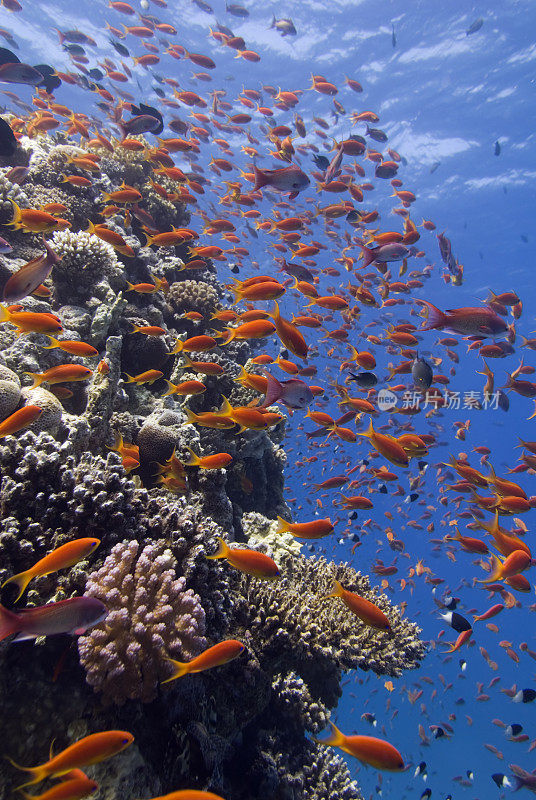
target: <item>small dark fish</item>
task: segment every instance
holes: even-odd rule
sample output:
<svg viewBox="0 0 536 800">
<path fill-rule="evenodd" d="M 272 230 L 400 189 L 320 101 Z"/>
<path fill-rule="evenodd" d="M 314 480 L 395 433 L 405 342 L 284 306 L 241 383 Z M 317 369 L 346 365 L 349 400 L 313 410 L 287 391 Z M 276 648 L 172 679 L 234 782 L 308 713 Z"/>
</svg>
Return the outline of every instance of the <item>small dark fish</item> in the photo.
<svg viewBox="0 0 536 800">
<path fill-rule="evenodd" d="M 498 391 L 498 407 L 502 410 L 506 412 L 509 410 L 509 399 L 505 392 L 500 389 Z"/>
<path fill-rule="evenodd" d="M 434 162 L 434 163 L 430 169 L 430 174 L 432 174 L 438 169 L 441 164 L 441 162 L 437 161 L 438 162 Z"/>
<path fill-rule="evenodd" d="M 428 464 L 428 463 L 422 460 L 418 462 L 418 467 L 420 472 L 423 472 L 427 470 L 429 465 Z"/>
<path fill-rule="evenodd" d="M 366 147 L 366 141 L 364 137 L 360 135 L 355 134 L 349 136 L 349 139 L 359 142 L 364 146 Z"/>
<path fill-rule="evenodd" d="M 327 157 L 320 155 L 314 155 L 312 158 L 315 164 L 324 172 L 329 166 L 329 160 Z"/>
<path fill-rule="evenodd" d="M 358 515 L 356 511 L 355 511 L 350 514 L 349 519 L 353 521 L 357 519 L 358 517 Z"/>
<path fill-rule="evenodd" d="M 245 18 L 249 17 L 249 11 L 245 8 L 237 4 L 226 4 L 226 11 L 236 17 Z"/>
<path fill-rule="evenodd" d="M 501 773 L 496 773 L 491 775 L 492 779 L 498 788 L 511 787 L 512 785 L 507 776 Z"/>
<path fill-rule="evenodd" d="M 509 738 L 517 736 L 521 734 L 523 730 L 523 725 L 515 723 L 508 726 L 505 730 L 505 736 Z"/>
<path fill-rule="evenodd" d="M 387 134 L 383 131 L 381 129 L 371 128 L 367 124 L 366 129 L 366 134 L 376 141 L 381 142 L 386 142 L 388 139 Z"/>
<path fill-rule="evenodd" d="M 444 599 L 443 604 L 444 607 L 452 611 L 456 608 L 459 601 L 459 598 L 451 597 L 453 596 L 449 596 Z"/>
<path fill-rule="evenodd" d="M 426 780 L 427 774 L 427 767 L 426 762 L 422 761 L 416 766 L 414 774 L 414 777 L 422 776 L 423 780 Z"/>
<path fill-rule="evenodd" d="M 501 153 L 501 146 L 498 140 L 495 143 L 494 150 L 494 154 L 495 156 L 499 156 Z"/>
<path fill-rule="evenodd" d="M 521 234 L 520 236 L 521 240 L 525 243 L 528 243 L 528 238 L 525 234 Z"/>
<path fill-rule="evenodd" d="M 355 381 L 362 389 L 367 389 L 371 388 L 377 384 L 378 380 L 375 374 L 371 372 L 363 372 L 357 374 L 350 372 L 350 377 L 347 379 L 350 381 Z"/>
<path fill-rule="evenodd" d="M 466 660 L 464 659 L 460 659 L 459 664 L 459 666 L 462 671 L 462 672 L 466 670 L 467 664 Z"/>
<path fill-rule="evenodd" d="M 432 791 L 429 787 L 422 792 L 420 800 L 429 800 L 430 796 L 431 798 Z"/>
<path fill-rule="evenodd" d="M 103 79 L 104 75 L 102 71 L 96 68 L 91 68 L 93 69 L 90 69 L 88 75 L 96 81 L 99 81 Z"/>
<path fill-rule="evenodd" d="M 417 493 L 411 493 L 405 498 L 404 503 L 409 503 L 414 502 L 419 498 L 419 494 Z"/>
<path fill-rule="evenodd" d="M 433 371 L 431 367 L 425 359 L 421 357 L 417 357 L 413 362 L 411 372 L 414 384 L 420 388 L 428 389 L 431 385 L 433 380 Z"/>
<path fill-rule="evenodd" d="M 49 65 L 45 64 L 39 64 L 32 67 L 41 74 L 43 79 L 40 85 L 50 94 L 62 84 L 61 80 L 57 75 L 55 69 Z"/>
<path fill-rule="evenodd" d="M 536 698 L 536 690 L 529 688 L 527 689 L 521 689 L 513 696 L 512 701 L 516 703 L 526 703 L 533 702 Z"/>
<path fill-rule="evenodd" d="M 348 214 L 345 219 L 350 224 L 354 224 L 359 223 L 360 219 L 359 211 L 353 210 L 348 213 Z"/>
<path fill-rule="evenodd" d="M 380 493 L 387 494 L 388 492 L 387 486 L 385 484 L 381 484 L 378 490 Z"/>
<path fill-rule="evenodd" d="M 130 56 L 130 52 L 129 51 L 123 44 L 112 39 L 109 40 L 109 41 L 117 52 L 121 55 L 125 57 L 129 57 Z"/>
<path fill-rule="evenodd" d="M 484 22 L 483 18 L 478 18 L 478 19 L 474 21 L 466 31 L 466 36 L 472 35 L 482 28 Z"/>
<path fill-rule="evenodd" d="M 63 49 L 73 55 L 78 55 L 85 56 L 85 50 L 81 45 L 72 43 L 74 44 L 64 44 Z"/>
<path fill-rule="evenodd" d="M 216 27 L 219 32 L 231 37 L 232 39 L 234 36 L 234 34 L 232 30 L 228 27 L 219 23 L 217 23 Z"/>
<path fill-rule="evenodd" d="M 8 122 L 1 118 L 0 119 L 0 156 L 8 157 L 13 155 L 18 147 L 18 143 Z"/>
<path fill-rule="evenodd" d="M 154 87 L 153 90 L 158 97 L 162 99 L 165 98 L 165 92 L 159 87 Z"/>
<path fill-rule="evenodd" d="M 62 45 L 64 41 L 75 43 L 96 46 L 96 41 L 81 31 L 75 30 L 61 31 L 55 28 L 60 38 L 60 42 Z"/>
<path fill-rule="evenodd" d="M 434 729 L 433 736 L 437 739 L 442 738 L 446 736 L 445 732 L 442 727 L 437 727 Z"/>
<path fill-rule="evenodd" d="M 439 615 L 445 622 L 453 628 L 456 632 L 460 633 L 466 631 L 471 630 L 472 626 L 463 616 L 454 611 L 448 611 L 443 614 Z"/>
<path fill-rule="evenodd" d="M 397 41 L 394 26 L 392 23 L 392 47 L 396 49 Z"/>
<path fill-rule="evenodd" d="M 280 32 L 283 37 L 289 35 L 294 36 L 298 34 L 293 23 L 291 19 L 286 18 L 278 19 L 273 15 L 271 24 L 270 29 L 274 28 Z"/>
<path fill-rule="evenodd" d="M 210 14 L 213 14 L 214 12 L 211 6 L 204 0 L 193 0 L 194 4 L 203 11 Z"/>
<path fill-rule="evenodd" d="M 467 770 L 466 773 L 467 778 L 471 781 L 473 781 L 474 777 L 474 772 L 471 770 Z"/>
<path fill-rule="evenodd" d="M 229 270 L 234 274 L 238 274 L 239 272 L 239 267 L 236 265 L 235 265 Z"/>
</svg>

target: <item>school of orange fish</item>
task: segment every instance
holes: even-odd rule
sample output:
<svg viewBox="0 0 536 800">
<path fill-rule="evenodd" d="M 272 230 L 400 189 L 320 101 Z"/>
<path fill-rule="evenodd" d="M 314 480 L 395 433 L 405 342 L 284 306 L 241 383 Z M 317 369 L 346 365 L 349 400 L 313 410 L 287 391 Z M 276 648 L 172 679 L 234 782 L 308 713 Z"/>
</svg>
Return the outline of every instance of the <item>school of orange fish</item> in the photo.
<svg viewBox="0 0 536 800">
<path fill-rule="evenodd" d="M 137 187 L 124 183 L 99 197 L 87 231 L 113 247 L 127 266 L 134 250 L 105 221 L 118 216 L 127 230 L 135 223 L 148 248 L 183 248 L 185 272 L 201 268 L 208 260 L 221 262 L 223 280 L 229 281 L 228 266 L 239 277 L 227 284 L 235 302 L 212 316 L 219 329 L 178 340 L 170 353 L 201 378 L 168 385 L 166 394 L 187 397 L 204 392 L 203 375 L 220 375 L 224 368 L 201 357 L 237 339 L 260 340 L 267 348 L 253 359 L 256 371 L 243 370 L 237 380 L 260 395 L 250 406 L 233 407 L 224 396 L 218 409 L 197 414 L 185 407 L 189 424 L 219 429 L 258 430 L 278 425 L 283 415 L 272 410 L 277 403 L 289 412 L 307 492 L 319 493 L 302 504 L 292 497 L 300 522 L 279 521 L 280 528 L 306 541 L 330 536 L 339 521 L 349 521 L 340 536 L 350 541 L 356 518 L 362 534 L 377 532 L 395 560 L 388 566 L 379 558 L 367 568 L 380 577 L 383 590 L 411 593 L 420 578 L 435 591 L 447 582 L 420 557 L 414 560 L 397 530 L 400 524 L 433 535 L 432 515 L 444 506 L 442 537 L 427 539 L 449 561 L 472 562 L 473 585 L 463 586 L 465 606 L 475 605 L 471 622 L 456 611 L 457 598 L 443 596 L 441 617 L 456 634 L 446 654 L 478 644 L 480 622 L 498 634 L 494 617 L 530 603 L 532 558 L 525 516 L 536 502 L 512 477 L 536 471 L 536 441 L 522 441 L 520 461 L 501 476 L 494 472 L 489 444 L 471 443 L 471 417 L 491 407 L 508 411 L 508 391 L 536 400 L 536 384 L 524 378 L 535 370 L 522 360 L 508 375 L 506 385 L 497 391 L 490 360 L 513 357 L 523 302 L 513 290 L 491 293 L 480 305 L 441 311 L 421 296 L 430 280 L 442 281 L 452 306 L 465 274 L 444 234 L 436 236 L 434 221 L 414 217 L 415 194 L 398 176 L 403 157 L 388 147 L 376 113 L 360 105 L 361 84 L 353 77 L 343 81 L 315 73 L 308 88 L 259 85 L 254 72 L 262 56 L 223 26 L 206 30 L 221 66 L 234 56 L 250 63 L 242 91 L 209 88 L 217 66 L 211 56 L 187 51 L 176 28 L 165 19 L 166 0 L 151 0 L 158 13 L 139 13 L 127 2 L 110 2 L 106 30 L 118 55 L 101 59 L 94 40 L 81 30 L 57 31 L 72 65 L 69 71 L 44 72 L 2 54 L 0 82 L 33 86 L 30 106 L 13 91 L 1 89 L 14 110 L 8 122 L 15 139 L 49 136 L 61 131 L 80 151 L 68 159 L 61 180 L 75 193 L 93 192 L 102 152 L 141 151 L 153 168 L 152 186 L 166 201 L 189 206 L 192 227 L 162 230 L 143 206 L 144 199 Z M 62 322 L 55 314 L 24 311 L 24 297 L 50 295 L 46 282 L 58 259 L 44 235 L 69 227 L 59 203 L 27 210 L 13 202 L 11 228 L 43 235 L 44 254 L 25 265 L 5 284 L 0 319 L 21 334 L 40 332 L 65 353 L 96 360 L 100 353 L 86 342 L 61 340 Z M 122 730 L 88 735 L 37 767 L 25 768 L 31 777 L 24 787 L 50 777 L 62 780 L 39 798 L 53 800 L 85 797 L 97 787 L 80 769 L 122 751 L 133 739 Z M 103 616 L 97 600 L 85 607 L 76 599 L 54 604 L 21 615 L 3 608 L 2 636 L 79 632 Z M 404 758 L 388 741 L 366 736 L 345 736 L 335 726 L 325 741 L 380 770 L 404 770 Z M 98 539 L 78 539 L 54 551 L 25 572 L 12 578 L 21 597 L 32 578 L 71 566 L 98 547 Z M 159 482 L 172 492 L 188 491 L 185 466 L 223 470 L 233 460 L 227 452 L 199 455 L 183 463 L 174 455 L 161 469 Z M 257 577 L 278 578 L 277 563 L 262 553 L 231 548 L 222 540 L 214 557 Z M 225 663 L 241 654 L 244 645 L 231 639 L 216 645 L 188 663 L 173 661 L 173 679 Z M 69 362 L 32 375 L 35 387 L 45 383 L 62 398 L 70 395 L 65 383 L 88 380 L 93 369 Z M 463 345 L 486 383 L 460 406 L 459 392 L 448 391 Z M 338 584 L 332 590 L 364 624 L 387 630 L 390 622 L 376 606 Z M 157 66 L 177 76 L 158 79 L 156 107 L 136 103 L 136 74 L 140 67 L 149 72 Z M 307 91 L 322 95 L 326 114 L 357 132 L 341 140 L 329 136 L 335 124 L 317 115 L 305 121 Z M 434 466 L 428 463 L 442 431 L 439 421 L 452 426 L 455 443 L 470 449 Z M 42 409 L 29 404 L 0 423 L 0 437 L 12 435 L 37 419 Z M 57 100 L 64 84 L 83 90 L 93 109 L 86 114 Z M 128 472 L 139 468 L 139 448 L 119 438 L 115 446 Z M 497 642 L 515 664 L 536 656 L 527 643 Z M 450 721 L 418 730 L 423 744 L 454 732 Z M 153 283 L 128 283 L 124 291 L 144 294 L 168 291 L 166 282 L 156 277 Z M 356 512 L 370 513 L 382 494 L 390 496 L 394 507 L 385 512 L 385 524 Z M 374 206 L 371 191 L 391 189 L 391 218 Z M 219 800 L 210 792 L 184 790 L 167 795 L 168 800 Z M 124 381 L 149 386 L 163 378 L 162 370 L 152 369 Z M 535 690 L 503 689 L 517 702 L 532 702 Z M 380 382 L 373 371 L 386 355 L 391 359 L 387 380 Z M 28 11 L 29 1 L 1 0 L 10 12 Z M 162 336 L 167 332 L 158 326 L 133 327 L 142 336 Z M 14 167 L 6 174 L 13 182 L 24 182 L 24 168 Z M 433 496 L 424 487 L 428 470 L 437 474 Z M 423 687 L 405 690 L 412 705 L 422 697 Z M 457 409 L 465 409 L 467 420 L 445 421 Z M 203 316 L 191 309 L 183 317 L 199 325 Z M 324 479 L 315 483 L 311 469 L 319 461 Z M 516 727 L 510 739 L 522 743 L 530 738 Z M 332 505 L 338 516 L 335 522 L 319 513 Z M 497 661 L 481 647 L 481 654 L 495 672 Z M 229 16 L 248 15 L 241 6 L 229 6 Z M 383 390 L 388 390 L 389 407 L 377 406 Z M 536 339 L 521 337 L 525 348 L 536 350 Z M 498 787 L 509 786 L 505 775 L 496 774 Z M 316 357 L 328 359 L 317 377 Z M 14 41 L 8 30 L 0 30 L 8 45 Z M 481 685 L 477 701 L 489 699 Z M 410 508 L 419 508 L 418 519 L 411 519 Z M 417 348 L 435 353 L 424 359 Z M 307 419 L 317 428 L 303 431 Z M 303 380 L 318 377 L 319 387 Z M 193 80 L 200 91 L 185 88 Z M 351 552 L 359 554 L 357 536 Z M 95 369 L 106 372 L 103 359 Z M 199 164 L 199 153 L 211 158 Z"/>
</svg>

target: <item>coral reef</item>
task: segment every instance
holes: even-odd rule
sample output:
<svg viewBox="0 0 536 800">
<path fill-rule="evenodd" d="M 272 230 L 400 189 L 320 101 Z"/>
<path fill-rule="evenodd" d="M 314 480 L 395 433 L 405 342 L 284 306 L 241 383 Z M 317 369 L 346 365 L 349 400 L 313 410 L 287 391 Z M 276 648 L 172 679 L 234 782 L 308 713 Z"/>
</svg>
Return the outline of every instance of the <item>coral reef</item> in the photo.
<svg viewBox="0 0 536 800">
<path fill-rule="evenodd" d="M 162 175 L 156 190 L 145 151 L 91 145 L 100 160 L 90 186 L 75 187 L 62 182 L 61 175 L 87 149 L 69 144 L 64 133 L 55 137 L 21 138 L 21 150 L 30 167 L 23 187 L 10 183 L 0 169 L 0 224 L 12 218 L 11 198 L 24 208 L 60 202 L 71 228 L 46 236 L 61 259 L 45 282 L 50 294 L 24 298 L 24 310 L 58 314 L 64 327 L 60 338 L 87 342 L 99 351 L 93 362 L 47 346 L 48 339 L 36 332 L 18 338 L 10 325 L 1 327 L 0 420 L 25 403 L 38 403 L 44 411 L 30 429 L 0 440 L 0 581 L 29 567 L 57 547 L 78 537 L 97 536 L 102 544 L 87 562 L 33 580 L 23 599 L 26 608 L 86 593 L 104 601 L 109 616 L 74 643 L 48 637 L 35 645 L 0 643 L 0 732 L 15 760 L 26 764 L 47 756 L 42 744 L 56 737 L 61 747 L 94 730 L 122 727 L 133 732 L 137 742 L 119 760 L 93 767 L 104 799 L 152 796 L 195 783 L 234 800 L 276 798 L 294 800 L 359 800 L 360 794 L 343 760 L 305 735 L 319 733 L 339 698 L 342 673 L 357 667 L 391 677 L 416 666 L 424 653 L 418 629 L 351 567 L 302 556 L 302 544 L 288 533 L 277 533 L 277 514 L 290 515 L 284 498 L 285 420 L 267 430 L 217 430 L 187 424 L 185 405 L 197 413 L 218 410 L 224 396 L 234 405 L 249 405 L 259 396 L 235 380 L 257 345 L 241 340 L 189 357 L 222 366 L 221 376 L 199 375 L 170 352 L 175 341 L 224 328 L 212 315 L 226 303 L 226 294 L 209 259 L 200 269 L 183 270 L 190 257 L 187 246 L 147 248 L 138 215 L 151 214 L 161 231 L 188 225 L 189 215 L 172 180 Z M 218 669 L 159 686 L 168 673 L 166 656 L 186 660 L 224 638 L 240 638 L 247 647 L 239 659 Z M 224 562 L 206 560 L 219 537 L 271 554 L 281 567 L 281 579 L 268 583 L 241 574 Z M 143 197 L 135 214 L 115 213 L 105 223 L 133 249 L 128 257 L 87 231 L 89 221 L 103 223 L 95 209 L 103 191 L 111 192 L 124 180 Z M 364 627 L 337 599 L 324 599 L 334 578 L 378 604 L 391 620 L 391 634 Z M 185 467 L 185 487 L 174 494 L 161 484 L 159 469 L 173 453 L 185 461 L 188 447 L 203 455 L 227 452 L 233 460 L 227 469 L 207 470 Z M 38 372 L 67 363 L 89 364 L 93 374 L 86 382 L 29 389 L 24 372 Z M 9 231 L 14 253 L 0 256 L 0 277 L 2 281 L 43 250 L 40 236 Z M 165 381 L 203 380 L 206 391 L 193 397 L 164 396 Z M 135 376 L 152 369 L 163 373 L 155 383 L 127 382 L 125 373 Z M 137 456 L 129 467 L 122 452 L 112 452 L 117 433 Z M 0 798 L 14 779 L 9 765 L 0 763 Z M 133 332 L 133 325 L 163 327 L 162 337 Z M 2 603 L 13 601 L 12 585 L 2 589 Z M 189 310 L 202 315 L 202 319 L 184 317 Z M 147 284 L 139 291 L 126 284 Z M 145 137 L 131 137 L 145 147 Z"/>
<path fill-rule="evenodd" d="M 100 569 L 88 576 L 85 594 L 100 599 L 108 609 L 107 618 L 78 640 L 80 660 L 86 671 L 88 683 L 97 691 L 102 692 L 105 701 L 120 704 L 127 699 L 139 699 L 146 703 L 155 697 L 157 685 L 166 675 L 166 656 L 182 660 L 190 660 L 205 648 L 205 615 L 198 596 L 185 587 L 185 578 L 175 579 L 176 562 L 170 551 L 165 549 L 165 542 L 159 541 L 146 546 L 139 553 L 139 542 L 131 541 L 114 546 Z"/>
</svg>

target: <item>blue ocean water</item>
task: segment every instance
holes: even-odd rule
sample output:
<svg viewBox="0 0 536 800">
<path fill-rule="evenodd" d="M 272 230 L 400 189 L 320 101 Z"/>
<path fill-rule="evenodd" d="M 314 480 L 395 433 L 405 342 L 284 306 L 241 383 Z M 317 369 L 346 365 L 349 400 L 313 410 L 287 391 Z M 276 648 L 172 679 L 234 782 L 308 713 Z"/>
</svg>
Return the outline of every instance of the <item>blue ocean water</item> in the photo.
<svg viewBox="0 0 536 800">
<path fill-rule="evenodd" d="M 432 278 L 411 294 L 445 309 L 482 305 L 489 291 L 516 291 L 524 304 L 514 354 L 489 362 L 498 388 L 519 363 L 533 364 L 531 351 L 520 347 L 520 335 L 531 336 L 536 298 L 531 274 L 534 246 L 534 109 L 536 8 L 531 0 L 433 3 L 425 0 L 362 1 L 246 3 L 247 19 L 232 15 L 219 0 L 210 14 L 193 3 L 169 1 L 166 9 L 150 3 L 147 10 L 132 2 L 138 12 L 154 14 L 179 30 L 172 42 L 215 59 L 210 84 L 190 77 L 203 68 L 163 55 L 160 64 L 147 70 L 127 59 L 133 78 L 115 87 L 158 107 L 157 77 L 174 77 L 182 87 L 208 97 L 211 90 L 224 89 L 235 113 L 241 110 L 235 99 L 243 87 L 260 90 L 267 84 L 286 91 L 304 90 L 295 109 L 276 112 L 273 121 L 291 126 L 295 111 L 303 118 L 308 135 L 293 144 L 315 143 L 320 153 L 332 158 L 332 140 L 365 133 L 364 123 L 351 124 L 349 113 L 374 110 L 389 140 L 385 145 L 369 140 L 371 149 L 393 149 L 404 158 L 397 175 L 417 198 L 410 211 L 415 224 L 431 219 L 438 230 L 423 233 L 418 245 L 427 255 L 408 269 L 433 264 Z M 429 779 L 414 778 L 414 767 L 399 775 L 378 774 L 349 760 L 366 797 L 416 798 L 429 786 L 434 798 L 491 798 L 501 795 L 490 774 L 507 772 L 510 762 L 533 769 L 534 706 L 515 705 L 501 689 L 535 687 L 535 664 L 518 646 L 523 640 L 535 651 L 533 577 L 530 594 L 514 593 L 520 604 L 497 617 L 498 634 L 478 623 L 471 645 L 447 658 L 445 643 L 457 637 L 438 617 L 435 601 L 450 591 L 461 599 L 459 612 L 469 617 L 500 601 L 473 581 L 485 576 L 476 556 L 428 540 L 442 538 L 458 512 L 450 493 L 440 494 L 436 466 L 465 451 L 478 469 L 477 445 L 491 448 L 490 462 L 502 477 L 518 462 L 517 437 L 531 441 L 533 402 L 510 391 L 510 410 L 463 408 L 466 392 L 483 392 L 482 359 L 460 339 L 456 365 L 437 342 L 445 333 L 428 331 L 420 336 L 419 352 L 443 359 L 438 370 L 446 375 L 455 366 L 450 388 L 461 393 L 461 406 L 414 418 L 416 433 L 432 432 L 440 443 L 425 459 L 429 466 L 417 500 L 409 504 L 409 478 L 402 472 L 386 494 L 373 492 L 374 511 L 358 513 L 356 520 L 331 504 L 337 493 L 312 492 L 311 485 L 355 466 L 371 452 L 366 439 L 353 444 L 304 438 L 311 426 L 298 411 L 288 424 L 286 487 L 297 521 L 319 516 L 339 517 L 335 544 L 310 548 L 370 574 L 378 558 L 397 567 L 386 590 L 393 601 L 406 603 L 406 617 L 419 623 L 430 646 L 422 667 L 395 680 L 392 692 L 374 674 L 349 674 L 334 719 L 344 732 L 384 733 L 412 766 L 426 760 Z M 18 56 L 29 63 L 45 62 L 66 73 L 74 68 L 54 29 L 79 29 L 95 39 L 88 66 L 98 68 L 105 58 L 121 61 L 109 43 L 108 23 L 117 29 L 137 22 L 94 0 L 79 6 L 63 0 L 52 2 L 23 0 L 21 13 L 0 9 L 0 27 L 11 33 L 19 44 Z M 373 179 L 373 162 L 360 160 L 375 188 L 366 194 L 363 209 L 380 211 L 379 230 L 401 230 L 401 220 L 394 215 L 390 182 Z M 262 273 L 274 273 L 272 241 L 261 234 L 246 239 L 250 255 L 241 261 L 239 278 L 254 276 L 254 260 Z M 312 381 L 328 389 L 347 353 L 345 345 L 324 341 L 313 361 L 319 372 Z M 325 290 L 344 288 L 352 278 L 334 259 L 342 254 L 317 224 L 313 235 L 327 247 L 316 259 L 319 267 L 337 268 L 339 275 L 321 277 Z M 361 322 L 378 321 L 372 332 L 381 337 L 388 324 L 420 319 L 407 314 L 414 304 L 362 310 Z M 461 287 L 445 281 L 435 234 L 444 230 L 465 273 Z M 209 33 L 219 21 L 261 56 L 258 64 L 234 57 L 234 51 L 219 46 Z M 78 112 L 99 116 L 94 94 L 64 83 L 55 98 Z M 257 113 L 247 128 L 258 140 L 259 166 L 273 169 L 282 165 L 268 156 L 267 121 Z M 292 203 L 295 213 L 339 200 L 341 195 L 317 194 L 313 183 Z M 251 162 L 239 149 L 247 143 L 244 133 L 221 134 L 233 149 L 231 181 Z M 336 86 L 344 112 L 335 111 L 331 97 L 310 90 L 312 73 L 323 75 Z M 522 724 L 529 742 L 509 743 L 493 718 Z M 387 364 L 401 359 L 375 345 L 380 385 L 386 385 Z M 270 24 L 271 16 L 291 18 L 297 35 L 282 37 Z M 209 160 L 222 154 L 211 142 L 202 146 L 199 162 L 210 176 Z M 436 589 L 421 576 L 409 575 L 419 561 L 443 582 Z M 384 532 L 388 526 L 404 544 L 403 554 L 392 550 Z M 533 493 L 533 474 L 513 475 L 529 496 Z M 337 417 L 336 393 L 328 391 L 324 410 Z M 436 740 L 429 726 L 453 726 L 450 736 Z M 280 301 L 283 313 L 298 313 L 295 296 Z M 295 159 L 308 174 L 315 169 L 310 153 Z M 123 40 L 133 55 L 146 52 L 135 37 Z M 217 204 L 221 181 L 198 204 Z M 457 421 L 470 423 L 465 441 L 455 438 Z M 363 93 L 355 94 L 344 82 L 346 75 L 362 83 Z M 272 200 L 265 197 L 257 206 L 265 217 L 272 215 Z M 509 641 L 520 659 L 516 664 L 498 643 Z M 466 787 L 452 780 L 470 770 L 475 775 Z M 373 732 L 360 715 L 372 711 L 378 723 Z M 31 87 L 15 87 L 20 99 L 31 103 Z M 360 537 L 360 547 L 342 534 L 344 528 Z M 485 648 L 498 669 L 490 669 L 479 648 Z M 217 265 L 223 281 L 232 277 L 226 264 Z M 329 123 L 323 139 L 314 116 Z M 407 691 L 424 690 L 412 706 Z M 317 332 L 305 331 L 309 343 L 318 342 Z M 360 349 L 370 349 L 364 339 L 351 340 Z M 482 27 L 468 35 L 469 27 L 480 18 Z M 421 723 L 429 740 L 424 744 L 417 729 Z M 484 748 L 487 743 L 499 749 L 501 758 Z M 523 519 L 531 533 L 532 510 Z M 16 111 L 9 97 L 0 103 Z M 399 482 L 405 493 L 392 495 Z M 369 516 L 376 525 L 363 525 Z"/>
</svg>

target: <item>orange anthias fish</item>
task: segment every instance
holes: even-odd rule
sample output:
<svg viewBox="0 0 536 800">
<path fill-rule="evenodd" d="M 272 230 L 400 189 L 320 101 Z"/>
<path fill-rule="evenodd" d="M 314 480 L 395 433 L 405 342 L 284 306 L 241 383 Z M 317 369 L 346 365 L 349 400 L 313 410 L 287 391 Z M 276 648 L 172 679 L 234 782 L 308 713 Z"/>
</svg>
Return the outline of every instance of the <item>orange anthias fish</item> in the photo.
<svg viewBox="0 0 536 800">
<path fill-rule="evenodd" d="M 495 582 L 497 580 L 505 580 L 519 574 L 529 567 L 531 563 L 531 557 L 523 550 L 515 550 L 502 562 L 494 555 L 492 555 L 492 571 L 490 577 L 479 582 L 487 584 Z"/>
<path fill-rule="evenodd" d="M 366 624 L 374 628 L 387 631 L 391 629 L 389 621 L 385 614 L 373 603 L 357 594 L 343 588 L 338 581 L 334 579 L 333 591 L 325 598 L 340 597 L 349 610 L 353 613 Z"/>
<path fill-rule="evenodd" d="M 324 537 L 332 533 L 334 529 L 330 519 L 319 519 L 304 523 L 291 523 L 278 516 L 278 533 L 287 532 L 298 538 L 311 539 L 316 539 Z"/>
<path fill-rule="evenodd" d="M 402 756 L 396 748 L 386 741 L 374 737 L 355 735 L 345 735 L 330 721 L 331 732 L 328 738 L 323 740 L 315 739 L 318 743 L 334 746 L 355 757 L 362 762 L 379 770 L 394 771 L 402 771 L 405 767 Z"/>
<path fill-rule="evenodd" d="M 0 305 L 0 323 L 5 322 L 9 322 L 18 328 L 17 335 L 31 332 L 48 334 L 61 332 L 63 328 L 59 319 L 54 314 L 20 311 L 11 311 L 10 309 Z"/>
<path fill-rule="evenodd" d="M 35 388 L 46 382 L 52 385 L 57 383 L 79 381 L 88 379 L 93 374 L 91 369 L 78 364 L 63 364 L 51 368 L 42 373 L 33 373 L 29 372 L 23 373 L 32 377 L 34 382 L 31 388 Z"/>
<path fill-rule="evenodd" d="M 224 559 L 235 568 L 243 572 L 256 577 L 266 579 L 275 578 L 279 576 L 279 568 L 272 558 L 261 552 L 249 549 L 231 549 L 221 537 L 217 537 L 219 545 L 218 549 L 214 554 L 206 556 L 209 560 L 218 559 Z"/>
<path fill-rule="evenodd" d="M 166 795 L 153 798 L 150 800 L 224 800 L 222 797 L 213 793 L 200 790 L 195 790 L 187 789 L 173 792 Z"/>
<path fill-rule="evenodd" d="M 49 336 L 51 343 L 50 345 L 44 346 L 44 349 L 52 349 L 56 348 L 73 355 L 81 357 L 94 357 L 100 355 L 97 349 L 87 343 L 76 340 L 59 340 L 51 336 Z"/>
<path fill-rule="evenodd" d="M 80 800 L 98 790 L 98 784 L 84 775 L 81 770 L 73 770 L 72 773 L 80 773 L 80 777 L 76 777 L 70 778 L 68 774 L 64 780 L 39 795 L 32 795 L 20 789 L 21 795 L 27 800 L 32 800 L 33 797 L 36 800 Z"/>
<path fill-rule="evenodd" d="M 389 436 L 376 432 L 373 427 L 372 420 L 370 420 L 369 427 L 366 433 L 360 433 L 359 436 L 363 436 L 370 439 L 372 445 L 381 455 L 396 466 L 407 467 L 409 463 L 409 459 L 407 454 L 401 445 L 394 439 Z"/>
<path fill-rule="evenodd" d="M 17 410 L 0 423 L 0 438 L 13 434 L 29 426 L 38 419 L 42 413 L 42 409 L 35 405 L 29 405 Z"/>
<path fill-rule="evenodd" d="M 135 383 L 139 385 L 146 384 L 150 385 L 159 379 L 164 375 L 160 370 L 152 369 L 142 373 L 136 376 L 131 376 L 127 373 L 124 373 L 127 377 L 126 383 Z"/>
<path fill-rule="evenodd" d="M 15 767 L 31 774 L 31 780 L 19 786 L 16 790 L 38 783 L 46 778 L 53 778 L 60 777 L 77 768 L 99 763 L 119 753 L 135 741 L 133 735 L 129 732 L 118 730 L 110 730 L 87 736 L 63 750 L 43 764 L 35 767 L 23 767 L 10 760 Z"/>
<path fill-rule="evenodd" d="M 212 455 L 199 457 L 191 448 L 187 447 L 191 457 L 188 461 L 184 462 L 186 466 L 192 466 L 199 467 L 203 469 L 216 469 L 225 468 L 233 459 L 231 455 L 227 453 L 219 453 Z"/>
<path fill-rule="evenodd" d="M 44 576 L 71 566 L 84 559 L 98 547 L 100 540 L 96 538 L 82 538 L 67 543 L 59 547 L 38 561 L 30 568 L 9 578 L 2 584 L 2 588 L 10 583 L 15 583 L 19 590 L 14 602 L 18 601 L 33 578 Z"/>
<path fill-rule="evenodd" d="M 47 233 L 58 230 L 63 230 L 70 227 L 70 223 L 64 219 L 58 218 L 47 212 L 36 209 L 21 209 L 14 200 L 9 200 L 12 204 L 14 212 L 12 220 L 7 224 L 16 229 L 21 229 L 26 232 L 41 233 Z"/>
<path fill-rule="evenodd" d="M 242 653 L 245 647 L 240 641 L 230 639 L 219 643 L 209 648 L 199 655 L 188 662 L 182 662 L 172 659 L 167 659 L 173 666 L 174 670 L 172 676 L 161 682 L 166 683 L 188 674 L 198 673 L 227 663 L 236 658 Z"/>
</svg>

